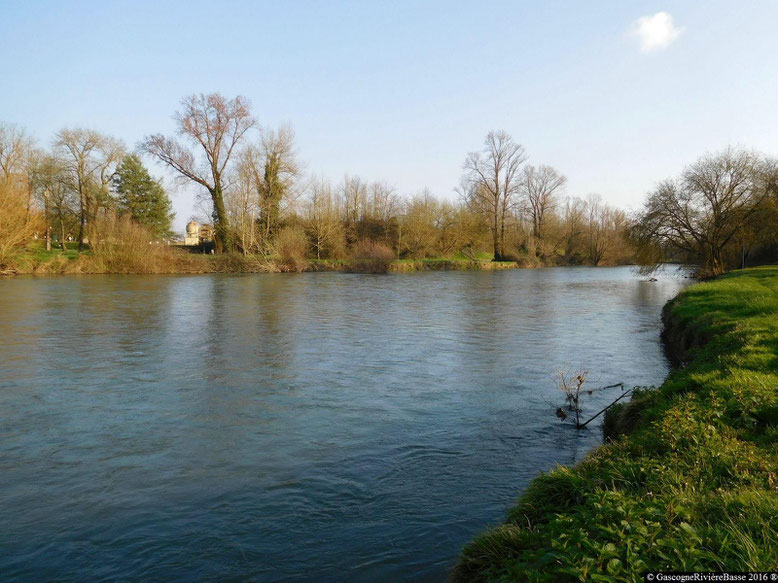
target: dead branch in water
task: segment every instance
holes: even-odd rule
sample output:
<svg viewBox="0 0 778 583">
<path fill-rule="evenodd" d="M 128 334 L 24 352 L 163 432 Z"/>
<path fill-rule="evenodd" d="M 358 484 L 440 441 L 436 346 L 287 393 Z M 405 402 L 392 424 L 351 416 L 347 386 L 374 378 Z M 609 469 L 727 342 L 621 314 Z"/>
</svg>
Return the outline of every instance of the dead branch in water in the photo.
<svg viewBox="0 0 778 583">
<path fill-rule="evenodd" d="M 581 397 L 585 394 L 592 395 L 595 391 L 599 391 L 619 387 L 624 388 L 624 382 L 616 383 L 594 389 L 583 390 L 589 371 L 585 370 L 570 373 L 564 370 L 558 372 L 557 377 L 557 385 L 565 394 L 565 399 L 568 410 L 574 413 L 574 422 L 577 429 L 583 429 L 592 421 L 598 417 L 619 401 L 632 392 L 632 389 L 626 390 L 618 397 L 608 405 L 586 421 L 582 423 L 580 418 L 581 408 Z M 554 414 L 563 421 L 567 420 L 568 415 L 560 406 Z"/>
<path fill-rule="evenodd" d="M 584 423 L 577 425 L 577 429 L 582 429 L 586 427 L 589 423 L 598 417 L 603 413 L 609 409 L 619 401 L 626 396 L 632 393 L 632 389 L 628 389 L 622 393 L 622 394 L 608 405 L 593 416 Z M 624 387 L 623 383 L 619 383 L 606 387 L 602 388 L 613 388 L 619 386 Z"/>
</svg>

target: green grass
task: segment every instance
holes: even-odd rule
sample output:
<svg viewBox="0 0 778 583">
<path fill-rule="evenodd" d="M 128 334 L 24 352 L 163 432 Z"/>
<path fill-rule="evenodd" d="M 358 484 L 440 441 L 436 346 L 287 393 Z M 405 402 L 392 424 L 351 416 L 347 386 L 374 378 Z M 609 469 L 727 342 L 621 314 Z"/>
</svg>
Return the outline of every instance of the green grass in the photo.
<svg viewBox="0 0 778 583">
<path fill-rule="evenodd" d="M 460 252 L 448 257 L 440 256 L 421 258 L 411 258 L 397 259 L 392 263 L 399 264 L 432 263 L 447 262 L 462 263 L 466 263 L 474 261 L 491 261 L 493 256 L 488 253 L 478 253 L 472 258 L 466 256 Z"/>
<path fill-rule="evenodd" d="M 477 252 L 472 258 L 465 255 L 460 251 L 453 255 L 452 259 L 462 261 L 469 261 L 473 260 L 480 261 L 491 261 L 494 257 L 493 253 L 489 252 Z"/>
<path fill-rule="evenodd" d="M 480 535 L 463 550 L 453 578 L 460 581 L 640 581 L 645 570 L 716 571 L 765 571 L 778 565 L 778 267 L 762 267 L 731 273 L 715 281 L 693 285 L 668 304 L 663 313 L 667 344 L 683 362 L 658 390 L 637 392 L 630 403 L 609 412 L 605 427 L 615 438 L 591 453 L 584 461 L 571 468 L 559 468 L 534 480 L 502 525 Z"/>
<path fill-rule="evenodd" d="M 66 243 L 66 249 L 64 252 L 58 245 L 52 244 L 52 250 L 46 251 L 44 241 L 35 241 L 25 247 L 20 249 L 11 259 L 11 264 L 22 272 L 32 272 L 35 268 L 46 264 L 64 266 L 73 261 L 80 255 L 77 248 L 77 243 Z"/>
<path fill-rule="evenodd" d="M 52 246 L 52 249 L 48 251 L 45 250 L 45 245 L 41 243 L 30 246 L 28 252 L 28 256 L 34 261 L 38 263 L 42 263 L 60 256 L 65 257 L 69 259 L 73 259 L 78 256 L 78 251 L 77 244 L 73 243 L 67 243 L 65 252 L 58 246 Z"/>
<path fill-rule="evenodd" d="M 458 253 L 450 257 L 435 257 L 412 259 L 396 259 L 392 261 L 389 270 L 402 272 L 417 271 L 440 270 L 491 270 L 520 267 L 515 261 L 502 261 L 496 262 L 492 261 L 492 255 L 487 253 L 478 253 L 474 259 Z"/>
</svg>

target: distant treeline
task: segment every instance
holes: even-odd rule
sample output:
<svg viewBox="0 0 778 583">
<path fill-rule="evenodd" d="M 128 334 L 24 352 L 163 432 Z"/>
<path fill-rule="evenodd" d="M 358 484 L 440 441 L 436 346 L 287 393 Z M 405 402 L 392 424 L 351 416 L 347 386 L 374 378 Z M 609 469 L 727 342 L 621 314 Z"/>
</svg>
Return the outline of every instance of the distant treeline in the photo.
<svg viewBox="0 0 778 583">
<path fill-rule="evenodd" d="M 0 123 L 0 270 L 33 242 L 65 251 L 69 240 L 81 250 L 109 252 L 115 257 L 124 256 L 118 248 L 129 241 L 167 242 L 173 239 L 171 203 L 161 183 L 151 177 L 140 156 L 144 154 L 172 171 L 179 181 L 199 187 L 213 227 L 215 251 L 261 257 L 265 265 L 276 263 L 299 268 L 309 261 L 362 259 L 371 254 L 384 263 L 390 259 L 458 258 L 468 260 L 515 261 L 522 266 L 639 263 L 653 266 L 665 261 L 695 262 L 714 274 L 755 257 L 769 258 L 776 241 L 776 164 L 762 154 L 730 150 L 705 158 L 686 170 L 680 180 L 663 182 L 649 197 L 644 210 L 632 217 L 604 203 L 600 195 L 569 196 L 563 172 L 549 166 L 528 164 L 526 150 L 504 131 L 489 132 L 481 148 L 465 155 L 456 200 L 439 199 L 426 189 L 404 196 L 389 183 L 347 176 L 338 182 L 303 175 L 295 150 L 294 133 L 288 126 L 276 130 L 259 127 L 245 98 L 211 94 L 186 97 L 176 115 L 177 136 L 148 135 L 131 154 L 119 140 L 88 129 L 64 129 L 56 134 L 49 149 L 39 148 L 22 128 Z"/>
<path fill-rule="evenodd" d="M 4 213 L 1 235 L 5 242 L 0 259 L 8 263 L 12 254 L 34 239 L 64 250 L 70 240 L 82 251 L 105 244 L 122 245 L 126 236 L 112 231 L 123 216 L 147 232 L 150 242 L 173 239 L 171 205 L 163 186 L 151 177 L 139 156 L 144 153 L 172 170 L 181 181 L 196 184 L 204 194 L 214 229 L 216 251 L 260 255 L 267 259 L 298 264 L 306 259 L 345 260 L 369 250 L 398 259 L 446 258 L 512 260 L 525 265 L 625 263 L 632 257 L 624 237 L 627 216 L 605 204 L 599 196 L 570 197 L 565 194 L 566 177 L 552 167 L 527 165 L 524 149 L 503 132 L 489 132 L 482 150 L 468 154 L 455 201 L 436 197 L 426 189 L 403 197 L 390 183 L 347 176 L 336 184 L 326 179 L 303 176 L 295 150 L 294 133 L 288 126 L 275 130 L 258 127 L 244 98 L 227 99 L 217 94 L 187 97 L 176 115 L 179 136 L 150 135 L 130 154 L 119 140 L 88 129 L 64 129 L 56 134 L 49 149 L 40 149 L 21 127 L 0 124 L 0 175 Z"/>
</svg>

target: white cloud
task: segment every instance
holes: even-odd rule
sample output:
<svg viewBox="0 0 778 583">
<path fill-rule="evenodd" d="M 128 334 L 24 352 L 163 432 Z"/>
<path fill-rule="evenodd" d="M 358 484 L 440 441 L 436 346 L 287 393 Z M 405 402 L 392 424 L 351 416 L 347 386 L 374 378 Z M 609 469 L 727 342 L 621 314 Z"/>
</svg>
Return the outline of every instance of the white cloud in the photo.
<svg viewBox="0 0 778 583">
<path fill-rule="evenodd" d="M 659 12 L 649 16 L 641 17 L 634 22 L 630 30 L 630 35 L 638 40 L 641 52 L 645 53 L 649 53 L 665 49 L 671 45 L 684 31 L 684 27 L 676 26 L 673 20 L 672 15 L 666 12 Z"/>
</svg>

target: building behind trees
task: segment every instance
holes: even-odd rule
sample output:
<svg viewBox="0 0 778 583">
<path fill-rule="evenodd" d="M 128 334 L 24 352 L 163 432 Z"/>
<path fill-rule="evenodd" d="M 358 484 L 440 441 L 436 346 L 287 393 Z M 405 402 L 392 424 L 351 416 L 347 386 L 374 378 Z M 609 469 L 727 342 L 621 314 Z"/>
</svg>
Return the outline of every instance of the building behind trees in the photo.
<svg viewBox="0 0 778 583">
<path fill-rule="evenodd" d="M 608 265 L 635 262 L 650 268 L 668 260 L 692 264 L 713 275 L 741 265 L 778 259 L 778 163 L 764 154 L 734 149 L 703 157 L 674 178 L 660 183 L 648 196 L 642 210 L 632 216 L 608 204 L 597 194 L 578 195 L 569 192 L 565 173 L 541 162 L 528 164 L 529 153 L 506 132 L 489 131 L 481 149 L 466 155 L 457 199 L 440 197 L 424 188 L 414 193 L 399 193 L 390 182 L 348 174 L 339 182 L 305 176 L 298 158 L 291 127 L 259 128 L 245 99 L 212 94 L 186 97 L 177 116 L 179 139 L 152 134 L 142 143 L 143 150 L 172 170 L 183 181 L 201 187 L 210 200 L 211 216 L 200 222 L 212 224 L 216 250 L 255 255 L 268 262 L 284 257 L 298 269 L 304 262 L 352 259 L 356 249 L 380 249 L 398 259 L 457 258 L 463 260 L 509 260 L 524 266 L 557 265 Z M 134 240 L 161 241 L 171 236 L 172 205 L 161 183 L 151 175 L 138 154 L 128 154 L 120 141 L 91 129 L 64 129 L 57 133 L 50 148 L 39 148 L 23 129 L 0 123 L 0 251 L 6 258 L 37 239 L 65 251 L 69 242 L 83 249 L 114 244 L 118 236 L 111 228 L 130 233 L 130 226 L 116 218 L 131 220 Z"/>
</svg>

